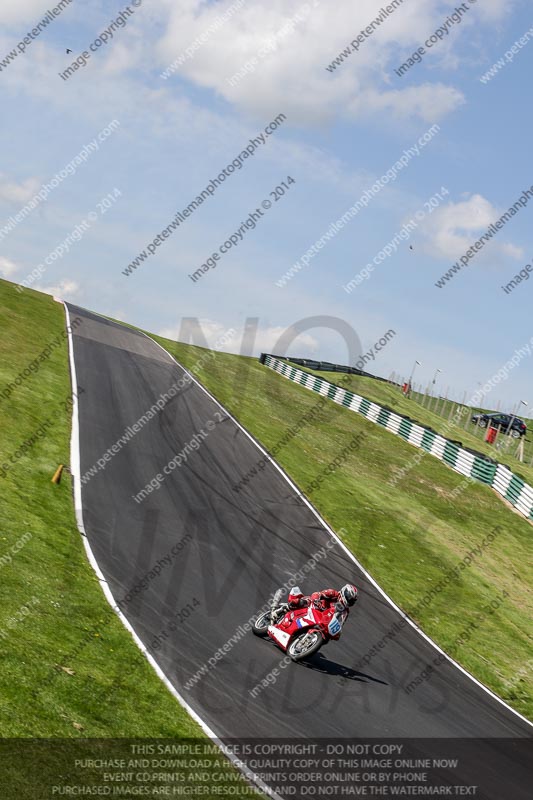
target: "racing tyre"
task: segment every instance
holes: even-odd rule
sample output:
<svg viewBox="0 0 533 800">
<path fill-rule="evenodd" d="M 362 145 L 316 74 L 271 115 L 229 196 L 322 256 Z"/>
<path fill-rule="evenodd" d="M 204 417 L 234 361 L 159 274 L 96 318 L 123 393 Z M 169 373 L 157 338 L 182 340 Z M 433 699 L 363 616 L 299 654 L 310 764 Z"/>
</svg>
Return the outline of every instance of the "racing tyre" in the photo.
<svg viewBox="0 0 533 800">
<path fill-rule="evenodd" d="M 478 425 L 481 428 L 486 428 L 487 426 L 487 421 L 482 419 L 483 420 L 479 420 Z"/>
<path fill-rule="evenodd" d="M 516 439 L 520 438 L 521 434 L 519 430 L 514 429 L 512 430 L 511 431 L 511 436 Z"/>
<path fill-rule="evenodd" d="M 252 624 L 252 632 L 256 635 L 260 637 L 267 637 L 268 627 L 271 623 L 271 615 L 269 611 L 267 611 L 260 615 Z"/>
<path fill-rule="evenodd" d="M 322 635 L 318 629 L 312 628 L 293 638 L 287 649 L 287 653 L 292 660 L 296 662 L 304 660 L 317 652 L 322 646 L 324 642 Z"/>
</svg>

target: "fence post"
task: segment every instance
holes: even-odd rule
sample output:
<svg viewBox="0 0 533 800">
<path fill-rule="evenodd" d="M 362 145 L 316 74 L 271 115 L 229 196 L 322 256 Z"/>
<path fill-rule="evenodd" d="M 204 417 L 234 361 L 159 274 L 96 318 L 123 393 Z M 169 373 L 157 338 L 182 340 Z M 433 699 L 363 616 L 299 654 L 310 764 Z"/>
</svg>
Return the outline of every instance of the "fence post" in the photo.
<svg viewBox="0 0 533 800">
<path fill-rule="evenodd" d="M 470 414 L 466 413 L 464 414 L 465 420 L 463 427 L 466 431 L 469 421 L 469 415 Z M 466 407 L 467 392 L 465 391 L 463 395 L 463 399 L 462 404 L 463 407 Z"/>
<path fill-rule="evenodd" d="M 451 402 L 450 405 L 450 413 L 448 417 L 448 422 L 450 422 L 454 413 L 454 402 Z M 457 407 L 455 404 L 455 408 L 457 409 Z"/>
</svg>

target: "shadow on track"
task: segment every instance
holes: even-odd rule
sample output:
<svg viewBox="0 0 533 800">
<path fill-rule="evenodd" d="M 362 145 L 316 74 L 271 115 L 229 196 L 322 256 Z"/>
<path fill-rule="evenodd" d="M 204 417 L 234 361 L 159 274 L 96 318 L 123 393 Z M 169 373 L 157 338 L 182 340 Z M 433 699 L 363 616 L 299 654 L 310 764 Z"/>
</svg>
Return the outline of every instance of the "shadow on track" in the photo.
<svg viewBox="0 0 533 800">
<path fill-rule="evenodd" d="M 327 674 L 334 677 L 340 677 L 349 680 L 364 682 L 373 682 L 388 686 L 387 682 L 367 674 L 358 671 L 350 667 L 340 664 L 325 657 L 324 654 L 320 652 L 307 661 L 299 663 L 309 669 Z"/>
</svg>

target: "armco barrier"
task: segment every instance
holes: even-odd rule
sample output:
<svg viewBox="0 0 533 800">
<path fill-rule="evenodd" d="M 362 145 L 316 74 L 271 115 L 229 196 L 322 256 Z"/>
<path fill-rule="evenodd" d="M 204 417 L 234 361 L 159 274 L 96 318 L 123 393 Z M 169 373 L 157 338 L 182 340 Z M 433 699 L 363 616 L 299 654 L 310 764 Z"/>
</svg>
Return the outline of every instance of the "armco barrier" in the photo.
<svg viewBox="0 0 533 800">
<path fill-rule="evenodd" d="M 357 375 L 388 383 L 392 383 L 389 379 L 369 373 L 355 367 L 349 366 L 323 361 L 318 361 L 311 359 L 290 357 L 285 359 L 293 364 L 317 371 L 337 372 Z M 272 358 L 279 358 L 273 354 L 262 353 L 259 359 L 261 363 L 265 363 L 265 359 L 268 355 Z M 400 383 L 392 382 L 395 385 L 400 386 Z"/>
<path fill-rule="evenodd" d="M 382 426 L 388 431 L 397 435 L 416 447 L 424 450 L 447 464 L 461 474 L 490 486 L 529 520 L 533 520 L 533 488 L 503 465 L 469 451 L 422 426 L 349 390 L 337 386 L 319 377 L 299 369 L 280 359 L 267 354 L 262 354 L 262 363 L 295 383 L 329 398 L 341 405 L 364 416 L 368 420 Z"/>
</svg>

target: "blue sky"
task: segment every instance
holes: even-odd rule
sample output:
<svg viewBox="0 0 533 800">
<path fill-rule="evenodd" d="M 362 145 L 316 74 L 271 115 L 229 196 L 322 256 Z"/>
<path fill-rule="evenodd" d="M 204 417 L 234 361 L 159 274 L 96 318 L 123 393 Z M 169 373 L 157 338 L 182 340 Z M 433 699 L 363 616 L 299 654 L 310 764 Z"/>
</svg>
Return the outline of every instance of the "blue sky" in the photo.
<svg viewBox="0 0 533 800">
<path fill-rule="evenodd" d="M 325 69 L 378 14 L 385 3 L 345 0 L 199 2 L 195 0 L 148 0 L 135 7 L 125 23 L 65 82 L 59 76 L 126 8 L 122 2 L 71 3 L 20 53 L 6 63 L 5 59 L 53 6 L 37 0 L 4 0 L 0 9 L 0 87 L 2 106 L 0 185 L 0 228 L 114 119 L 119 122 L 114 131 L 21 222 L 0 237 L 0 275 L 21 283 L 91 213 L 98 215 L 84 235 L 50 265 L 31 286 L 178 339 L 183 318 L 199 317 L 209 345 L 231 326 L 239 332 L 226 349 L 239 351 L 245 318 L 260 318 L 254 353 L 273 350 L 283 330 L 310 316 L 338 317 L 354 327 L 366 352 L 390 328 L 397 333 L 369 369 L 387 377 L 392 371 L 408 375 L 415 358 L 422 362 L 416 374 L 426 384 L 439 366 L 443 388 L 453 386 L 458 396 L 489 380 L 533 334 L 530 311 L 533 280 L 524 280 L 508 295 L 501 288 L 533 259 L 531 240 L 533 199 L 442 289 L 434 284 L 533 182 L 529 88 L 533 59 L 533 20 L 527 2 L 500 0 L 468 3 L 462 19 L 401 78 L 394 71 L 443 24 L 459 3 L 406 0 L 332 72 Z M 224 167 L 280 113 L 287 120 L 128 278 L 121 272 Z M 390 183 L 281 288 L 276 283 L 350 206 L 435 124 L 441 129 Z M 295 182 L 238 244 L 195 284 L 188 278 L 289 175 Z M 341 288 L 370 262 L 402 227 L 443 186 L 449 193 L 350 295 Z M 290 353 L 346 362 L 347 346 L 331 329 L 314 327 L 295 340 Z M 487 405 L 533 402 L 529 355 L 493 390 Z M 505 52 L 530 30 L 532 38 L 505 61 Z M 116 188 L 121 192 L 102 215 L 98 203 Z M 503 67 L 485 84 L 479 78 L 503 57 Z M 255 66 L 231 87 L 229 79 L 255 60 Z M 166 80 L 161 74 L 174 63 Z"/>
</svg>

